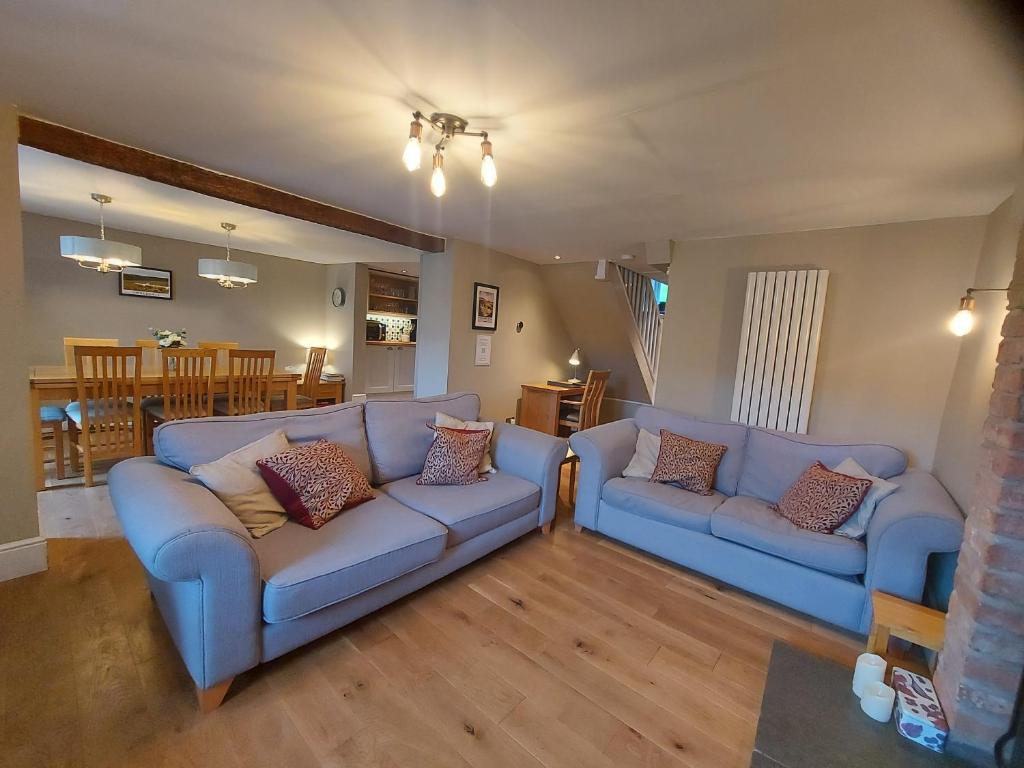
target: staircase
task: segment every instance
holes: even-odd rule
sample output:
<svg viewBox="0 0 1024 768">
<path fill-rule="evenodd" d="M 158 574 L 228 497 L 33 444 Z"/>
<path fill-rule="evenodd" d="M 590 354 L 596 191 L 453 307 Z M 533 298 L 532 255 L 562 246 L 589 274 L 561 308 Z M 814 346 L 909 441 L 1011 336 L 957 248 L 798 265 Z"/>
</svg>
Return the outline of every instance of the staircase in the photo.
<svg viewBox="0 0 1024 768">
<path fill-rule="evenodd" d="M 617 264 L 615 272 L 623 290 L 629 310 L 634 322 L 627 331 L 649 394 L 653 401 L 662 334 L 663 316 L 659 308 L 658 296 L 655 290 L 655 284 L 664 287 L 664 283 Z"/>
</svg>

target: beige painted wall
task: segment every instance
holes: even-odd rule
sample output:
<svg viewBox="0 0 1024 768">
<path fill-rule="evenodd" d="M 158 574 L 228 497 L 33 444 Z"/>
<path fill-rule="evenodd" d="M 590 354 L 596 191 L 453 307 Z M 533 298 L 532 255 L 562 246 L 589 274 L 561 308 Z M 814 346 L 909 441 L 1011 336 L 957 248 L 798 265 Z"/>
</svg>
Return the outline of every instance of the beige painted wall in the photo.
<svg viewBox="0 0 1024 768">
<path fill-rule="evenodd" d="M 747 273 L 752 270 L 815 267 L 831 270 L 809 426 L 809 433 L 827 438 L 888 442 L 908 452 L 913 462 L 930 469 L 961 341 L 946 330 L 960 294 L 973 278 L 986 225 L 985 216 L 680 243 L 671 270 L 669 299 L 655 403 L 705 417 L 729 418 Z"/>
<path fill-rule="evenodd" d="M 942 421 L 935 456 L 934 471 L 965 513 L 968 509 L 982 441 L 982 430 L 987 414 L 1003 320 L 1006 314 L 1007 300 L 1006 292 L 976 294 L 975 328 L 971 333 L 962 338 Z M 995 210 L 988 219 L 977 270 L 969 286 L 984 287 L 1007 287 L 1012 276 L 1018 241 L 1024 219 L 1024 193 L 1012 196 Z"/>
<path fill-rule="evenodd" d="M 26 334 L 22 249 L 22 231 L 17 147 L 18 135 L 17 111 L 13 106 L 0 105 L 0 246 L 2 250 L 3 278 L 0 282 L 0 313 L 4 319 L 0 326 L 0 369 L 5 380 L 13 383 L 0 401 L 0 419 L 5 427 L 0 430 L 0 487 L 5 498 L 0 506 L 0 544 L 38 536 L 38 522 L 32 463 L 30 414 L 27 382 L 29 338 Z"/>
<path fill-rule="evenodd" d="M 256 265 L 259 269 L 259 283 L 244 289 L 223 290 L 212 280 L 197 277 L 198 258 L 223 258 L 222 248 L 182 241 L 108 229 L 107 237 L 142 246 L 144 266 L 173 271 L 174 301 L 119 296 L 117 275 L 88 271 L 59 256 L 59 235 L 68 234 L 96 236 L 96 227 L 88 224 L 26 213 L 22 215 L 27 303 L 32 321 L 26 331 L 32 364 L 59 364 L 63 362 L 62 340 L 64 336 L 113 337 L 127 344 L 148 336 L 148 328 L 187 328 L 191 345 L 201 340 L 233 340 L 248 348 L 271 348 L 277 350 L 279 366 L 304 362 L 307 346 L 326 343 L 324 297 L 328 269 L 323 265 L 233 250 L 233 257 Z M 332 338 L 339 341 L 345 332 L 339 325 L 332 328 Z"/>
<path fill-rule="evenodd" d="M 620 285 L 616 279 L 595 280 L 595 264 L 591 262 L 544 265 L 542 271 L 548 293 L 568 332 L 572 346 L 581 348 L 582 364 L 580 369 L 581 379 L 589 369 L 611 370 L 606 396 L 610 398 L 649 402 L 649 398 L 639 366 L 631 345 L 627 323 L 632 323 Z M 616 269 L 610 263 L 609 271 Z"/>
<path fill-rule="evenodd" d="M 541 266 L 471 243 L 449 239 L 445 253 L 422 259 L 420 289 L 422 318 L 419 327 L 416 381 L 427 381 L 428 372 L 425 367 L 444 363 L 435 360 L 435 351 L 443 350 L 445 300 L 451 317 L 447 361 L 447 391 L 473 391 L 481 394 L 483 418 L 501 420 L 514 415 L 521 384 L 566 376 L 569 371 L 566 361 L 573 350 L 568 335 L 544 285 L 545 273 Z M 474 366 L 476 335 L 487 332 L 471 330 L 473 282 L 497 285 L 499 289 L 498 329 L 492 333 L 492 357 L 490 366 Z M 522 333 L 516 333 L 515 326 L 520 320 L 525 324 Z M 444 289 L 447 280 L 451 287 L 450 298 Z"/>
</svg>

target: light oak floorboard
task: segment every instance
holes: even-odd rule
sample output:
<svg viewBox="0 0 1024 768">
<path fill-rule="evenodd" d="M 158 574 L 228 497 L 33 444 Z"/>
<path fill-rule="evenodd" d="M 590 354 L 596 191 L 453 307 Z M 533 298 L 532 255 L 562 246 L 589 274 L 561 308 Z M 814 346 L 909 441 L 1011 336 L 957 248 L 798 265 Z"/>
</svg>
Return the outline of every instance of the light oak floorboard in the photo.
<svg viewBox="0 0 1024 768">
<path fill-rule="evenodd" d="M 193 687 L 151 598 L 141 568 L 121 538 L 50 539 L 49 571 L 0 584 L 0 751 L 5 767 L 161 766 L 182 768 L 261 766 L 418 768 L 561 767 L 612 768 L 740 768 L 749 760 L 771 644 L 777 638 L 851 666 L 864 641 L 589 532 L 575 534 L 563 499 L 553 535 L 532 534 L 401 601 L 290 654 L 237 677 L 221 707 L 205 717 L 198 712 Z"/>
</svg>

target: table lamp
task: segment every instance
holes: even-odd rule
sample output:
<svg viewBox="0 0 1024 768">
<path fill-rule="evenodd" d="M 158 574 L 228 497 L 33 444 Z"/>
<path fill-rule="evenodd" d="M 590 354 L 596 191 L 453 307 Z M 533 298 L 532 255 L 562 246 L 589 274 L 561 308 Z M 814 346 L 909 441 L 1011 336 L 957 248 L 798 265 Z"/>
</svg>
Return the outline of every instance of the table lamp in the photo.
<svg viewBox="0 0 1024 768">
<path fill-rule="evenodd" d="M 569 364 L 573 366 L 574 370 L 573 378 L 569 379 L 567 383 L 574 384 L 579 384 L 583 382 L 578 377 L 578 367 L 581 363 L 580 356 L 580 352 L 579 348 L 575 348 L 569 360 L 568 359 Z"/>
</svg>

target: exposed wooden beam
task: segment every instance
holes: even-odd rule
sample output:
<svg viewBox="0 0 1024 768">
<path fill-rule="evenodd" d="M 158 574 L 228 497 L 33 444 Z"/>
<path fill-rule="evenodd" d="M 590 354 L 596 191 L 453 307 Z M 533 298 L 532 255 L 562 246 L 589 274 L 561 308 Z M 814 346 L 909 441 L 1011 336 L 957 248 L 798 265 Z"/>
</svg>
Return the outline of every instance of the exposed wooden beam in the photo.
<svg viewBox="0 0 1024 768">
<path fill-rule="evenodd" d="M 371 237 L 428 252 L 444 251 L 444 239 L 415 231 L 354 212 L 332 206 L 257 183 L 91 135 L 62 126 L 23 115 L 19 119 L 21 144 L 91 164 L 126 173 L 231 202 Z"/>
</svg>

